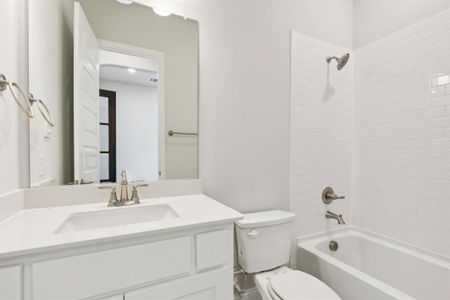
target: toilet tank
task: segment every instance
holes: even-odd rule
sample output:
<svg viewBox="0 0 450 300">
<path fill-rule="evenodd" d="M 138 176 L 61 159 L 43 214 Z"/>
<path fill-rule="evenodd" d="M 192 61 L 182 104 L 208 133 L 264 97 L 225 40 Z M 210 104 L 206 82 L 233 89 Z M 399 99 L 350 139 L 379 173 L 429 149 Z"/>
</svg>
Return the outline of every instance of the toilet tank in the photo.
<svg viewBox="0 0 450 300">
<path fill-rule="evenodd" d="M 291 225 L 295 215 L 292 213 L 278 210 L 260 212 L 245 214 L 243 219 L 236 222 L 236 229 L 238 260 L 240 265 L 246 273 L 254 273 L 269 270 L 285 264 L 289 262 L 289 258 L 291 237 Z"/>
</svg>

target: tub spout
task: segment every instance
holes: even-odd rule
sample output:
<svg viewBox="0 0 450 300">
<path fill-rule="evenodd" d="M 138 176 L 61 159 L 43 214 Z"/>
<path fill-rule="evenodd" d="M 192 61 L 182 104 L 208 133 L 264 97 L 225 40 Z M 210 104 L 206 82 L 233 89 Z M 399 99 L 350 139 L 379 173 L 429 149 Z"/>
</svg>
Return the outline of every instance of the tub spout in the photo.
<svg viewBox="0 0 450 300">
<path fill-rule="evenodd" d="M 330 211 L 327 211 L 325 215 L 326 218 L 329 219 L 333 219 L 337 220 L 338 224 L 346 225 L 345 224 L 345 222 L 342 216 L 342 214 L 338 214 L 340 215 L 334 213 Z"/>
</svg>

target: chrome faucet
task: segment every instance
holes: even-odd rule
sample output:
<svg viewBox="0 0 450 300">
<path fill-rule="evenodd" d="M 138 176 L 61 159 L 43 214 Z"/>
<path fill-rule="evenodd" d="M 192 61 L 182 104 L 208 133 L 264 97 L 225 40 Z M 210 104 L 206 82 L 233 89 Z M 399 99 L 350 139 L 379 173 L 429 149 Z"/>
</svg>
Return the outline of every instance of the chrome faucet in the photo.
<svg viewBox="0 0 450 300">
<path fill-rule="evenodd" d="M 329 219 L 333 219 L 337 220 L 338 224 L 340 224 L 345 225 L 345 221 L 343 219 L 342 214 L 338 214 L 340 215 L 334 213 L 330 211 L 327 211 L 325 215 L 326 218 Z"/>
<path fill-rule="evenodd" d="M 149 185 L 147 184 L 138 184 L 132 185 L 132 196 L 130 200 L 128 190 L 128 184 L 127 175 L 125 169 L 121 173 L 120 192 L 120 196 L 118 199 L 115 185 L 111 186 L 111 185 L 100 186 L 99 189 L 111 189 L 111 192 L 108 204 L 109 207 L 118 206 L 123 206 L 127 205 L 140 204 L 137 187 L 144 187 Z"/>
<path fill-rule="evenodd" d="M 122 202 L 127 202 L 129 201 L 128 190 L 128 186 L 127 175 L 125 170 L 122 170 L 121 174 L 121 178 L 120 187 L 121 187 L 120 192 L 120 197 L 119 201 Z"/>
</svg>

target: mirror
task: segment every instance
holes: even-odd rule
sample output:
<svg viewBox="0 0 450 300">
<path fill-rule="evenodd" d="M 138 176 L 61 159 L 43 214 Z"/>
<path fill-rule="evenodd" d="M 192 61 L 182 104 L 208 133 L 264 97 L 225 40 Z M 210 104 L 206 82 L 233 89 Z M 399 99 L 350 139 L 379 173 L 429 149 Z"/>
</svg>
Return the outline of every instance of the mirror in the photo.
<svg viewBox="0 0 450 300">
<path fill-rule="evenodd" d="M 53 150 L 72 153 L 61 160 L 59 173 L 67 175 L 49 174 L 53 181 L 45 181 L 42 177 L 42 156 L 36 153 L 40 148 L 46 160 L 52 159 L 46 147 L 39 147 L 40 136 L 34 136 L 30 159 L 32 186 L 39 186 L 39 182 L 50 184 L 116 182 L 120 180 L 121 170 L 126 170 L 130 181 L 139 180 L 150 181 L 164 179 L 189 179 L 198 178 L 198 24 L 195 20 L 175 15 L 164 16 L 160 11 L 134 3 L 127 5 L 114 0 L 82 0 L 73 3 L 73 79 L 73 103 L 69 107 L 72 117 L 57 115 L 55 129 L 59 126 L 73 130 L 66 130 L 65 141 Z M 30 132 L 43 132 L 32 128 L 42 126 L 38 120 L 32 123 Z M 47 132 L 47 144 L 51 135 Z M 30 92 L 33 86 L 30 78 Z"/>
</svg>

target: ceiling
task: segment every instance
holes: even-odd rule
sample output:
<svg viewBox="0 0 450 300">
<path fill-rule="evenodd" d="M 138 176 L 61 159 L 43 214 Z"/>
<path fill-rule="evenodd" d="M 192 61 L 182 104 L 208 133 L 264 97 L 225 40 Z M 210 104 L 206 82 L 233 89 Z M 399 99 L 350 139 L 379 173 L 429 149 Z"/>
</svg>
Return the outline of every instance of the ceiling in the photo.
<svg viewBox="0 0 450 300">
<path fill-rule="evenodd" d="M 154 87 L 158 87 L 158 83 L 153 81 L 158 79 L 157 72 L 144 70 L 134 69 L 136 71 L 133 73 L 130 72 L 127 67 L 112 65 L 102 65 L 100 68 L 100 79 L 125 83 L 135 84 L 140 85 Z"/>
</svg>

